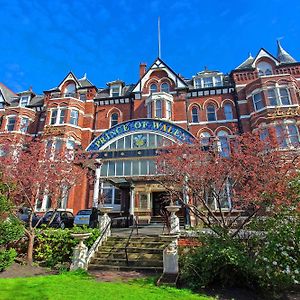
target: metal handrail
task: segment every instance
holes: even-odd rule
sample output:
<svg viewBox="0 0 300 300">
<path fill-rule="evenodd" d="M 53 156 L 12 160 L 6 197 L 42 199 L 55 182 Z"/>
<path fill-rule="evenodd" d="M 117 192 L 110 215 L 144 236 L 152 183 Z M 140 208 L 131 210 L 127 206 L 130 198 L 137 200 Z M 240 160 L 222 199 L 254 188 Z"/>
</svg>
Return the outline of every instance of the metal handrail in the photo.
<svg viewBox="0 0 300 300">
<path fill-rule="evenodd" d="M 128 257 L 128 253 L 127 249 L 131 239 L 133 232 L 133 231 L 136 227 L 137 233 L 137 235 L 139 235 L 138 230 L 138 225 L 137 220 L 138 219 L 134 218 L 134 222 L 135 226 L 132 227 L 131 231 L 126 243 L 125 248 L 124 246 L 126 260 L 126 264 L 128 267 L 129 263 Z"/>
</svg>

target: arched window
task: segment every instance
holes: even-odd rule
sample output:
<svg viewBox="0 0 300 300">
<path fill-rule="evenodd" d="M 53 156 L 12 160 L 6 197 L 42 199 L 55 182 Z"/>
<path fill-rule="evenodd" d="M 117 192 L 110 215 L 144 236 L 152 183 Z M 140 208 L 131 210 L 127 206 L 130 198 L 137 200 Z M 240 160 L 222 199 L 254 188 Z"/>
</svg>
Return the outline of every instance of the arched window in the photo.
<svg viewBox="0 0 300 300">
<path fill-rule="evenodd" d="M 232 106 L 230 103 L 226 103 L 224 106 L 224 112 L 226 121 L 227 120 L 231 120 L 233 119 L 233 115 Z"/>
<path fill-rule="evenodd" d="M 169 90 L 169 84 L 167 83 L 162 83 L 161 86 L 161 92 L 164 92 L 169 93 L 170 88 Z"/>
<path fill-rule="evenodd" d="M 150 85 L 150 93 L 154 93 L 157 92 L 157 85 L 153 83 L 153 84 Z"/>
<path fill-rule="evenodd" d="M 74 96 L 74 95 L 76 91 L 76 87 L 74 83 L 70 83 L 66 86 L 65 91 L 65 97 L 70 97 Z"/>
<path fill-rule="evenodd" d="M 207 106 L 207 120 L 210 121 L 216 121 L 216 113 L 215 106 L 211 104 Z"/>
<path fill-rule="evenodd" d="M 195 105 L 192 109 L 192 123 L 198 123 L 199 121 L 199 112 L 197 107 Z"/>
<path fill-rule="evenodd" d="M 269 63 L 265 62 L 261 62 L 257 64 L 258 75 L 261 76 L 268 76 L 273 74 L 272 70 L 272 66 Z"/>
<path fill-rule="evenodd" d="M 217 133 L 218 139 L 218 150 L 221 156 L 224 157 L 229 157 L 230 151 L 230 147 L 228 137 L 228 133 L 225 131 L 221 131 Z"/>
<path fill-rule="evenodd" d="M 118 116 L 119 118 L 118 113 L 113 113 L 111 116 L 110 128 L 111 127 L 112 127 L 118 124 Z"/>
<path fill-rule="evenodd" d="M 200 139 L 201 145 L 203 148 L 203 150 L 208 150 L 209 145 L 210 143 L 211 135 L 207 132 L 202 132 L 200 135 Z"/>
<path fill-rule="evenodd" d="M 155 112 L 155 116 L 159 118 L 162 118 L 162 102 L 161 100 L 157 100 L 156 103 Z"/>
</svg>

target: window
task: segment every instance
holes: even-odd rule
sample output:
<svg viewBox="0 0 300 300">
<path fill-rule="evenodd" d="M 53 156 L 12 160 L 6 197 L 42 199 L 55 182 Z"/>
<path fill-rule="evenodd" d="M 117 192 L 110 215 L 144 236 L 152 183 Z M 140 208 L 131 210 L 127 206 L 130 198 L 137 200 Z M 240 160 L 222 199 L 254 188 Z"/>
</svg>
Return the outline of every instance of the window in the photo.
<svg viewBox="0 0 300 300">
<path fill-rule="evenodd" d="M 198 108 L 194 106 L 192 109 L 192 123 L 198 123 L 199 121 L 199 119 Z"/>
<path fill-rule="evenodd" d="M 263 102 L 262 95 L 261 93 L 256 93 L 258 94 L 254 94 L 253 97 L 253 102 L 255 110 L 259 110 L 263 108 L 264 106 Z"/>
<path fill-rule="evenodd" d="M 145 193 L 139 193 L 139 208 L 142 209 L 148 209 L 149 207 L 150 202 L 148 205 L 148 195 Z"/>
<path fill-rule="evenodd" d="M 7 131 L 13 131 L 15 126 L 16 121 L 16 117 L 14 116 L 10 117 L 7 118 L 7 123 L 6 127 Z"/>
<path fill-rule="evenodd" d="M 3 97 L 1 93 L 0 94 L 0 109 L 3 109 L 4 107 L 5 102 Z"/>
<path fill-rule="evenodd" d="M 162 102 L 161 100 L 157 100 L 156 103 L 156 112 L 155 116 L 159 118 L 162 118 Z"/>
<path fill-rule="evenodd" d="M 50 125 L 54 125 L 56 122 L 57 117 L 58 113 L 58 109 L 53 109 L 55 110 L 52 110 L 50 122 Z"/>
<path fill-rule="evenodd" d="M 203 78 L 203 87 L 205 88 L 209 87 L 213 87 L 213 78 L 211 77 L 207 77 Z"/>
<path fill-rule="evenodd" d="M 121 202 L 121 192 L 119 189 L 108 183 L 102 183 L 101 189 L 100 193 L 104 196 L 104 204 L 107 205 L 111 205 L 116 208 L 120 208 Z"/>
<path fill-rule="evenodd" d="M 118 124 L 118 113 L 113 113 L 111 116 L 111 122 L 110 127 L 112 127 Z"/>
<path fill-rule="evenodd" d="M 215 106 L 213 105 L 208 105 L 207 108 L 207 120 L 210 121 L 216 121 L 216 113 Z"/>
<path fill-rule="evenodd" d="M 202 132 L 200 136 L 201 145 L 203 149 L 204 150 L 208 150 L 208 148 L 210 144 L 211 135 L 207 132 Z"/>
<path fill-rule="evenodd" d="M 74 97 L 76 92 L 76 87 L 74 83 L 70 83 L 66 86 L 65 91 L 65 92 L 64 96 L 67 97 Z"/>
<path fill-rule="evenodd" d="M 299 132 L 297 126 L 294 124 L 290 124 L 286 125 L 279 125 L 275 126 L 275 130 L 278 143 L 281 148 L 296 147 L 300 146 L 299 145 Z"/>
<path fill-rule="evenodd" d="M 83 101 L 86 101 L 86 94 L 80 94 L 79 99 Z"/>
<path fill-rule="evenodd" d="M 77 110 L 71 110 L 70 119 L 70 124 L 72 124 L 77 126 L 78 125 L 78 121 L 79 113 Z"/>
<path fill-rule="evenodd" d="M 75 141 L 72 139 L 68 139 L 66 145 L 67 150 L 73 150 L 75 147 Z"/>
<path fill-rule="evenodd" d="M 21 96 L 20 101 L 20 106 L 23 107 L 27 106 L 29 102 L 29 96 Z"/>
<path fill-rule="evenodd" d="M 201 79 L 200 78 L 196 78 L 194 81 L 195 88 L 197 89 L 202 87 Z"/>
<path fill-rule="evenodd" d="M 277 98 L 276 94 L 275 89 L 268 89 L 268 100 L 270 105 L 272 106 L 276 106 L 278 105 Z"/>
<path fill-rule="evenodd" d="M 227 120 L 231 120 L 233 119 L 233 115 L 232 106 L 230 103 L 226 103 L 224 106 L 224 112 L 226 121 Z"/>
<path fill-rule="evenodd" d="M 260 76 L 267 76 L 272 75 L 273 71 L 272 73 L 272 67 L 269 63 L 265 62 L 260 62 L 259 64 L 258 62 L 257 68 L 259 77 Z"/>
<path fill-rule="evenodd" d="M 152 116 L 152 104 L 150 101 L 147 105 L 147 118 L 151 118 Z"/>
<path fill-rule="evenodd" d="M 215 84 L 213 85 L 217 87 L 222 86 L 222 77 L 220 76 L 215 76 L 214 78 Z"/>
<path fill-rule="evenodd" d="M 272 89 L 268 89 L 268 97 L 269 105 L 273 106 L 284 105 L 290 105 L 291 103 L 289 93 L 287 88 L 270 88 Z"/>
<path fill-rule="evenodd" d="M 167 100 L 166 103 L 166 118 L 170 119 L 172 116 L 172 111 L 171 102 Z"/>
<path fill-rule="evenodd" d="M 56 154 L 60 153 L 61 149 L 62 149 L 63 141 L 61 139 L 57 139 L 55 142 L 55 152 Z"/>
<path fill-rule="evenodd" d="M 28 129 L 29 123 L 29 118 L 22 117 L 21 119 L 20 126 L 20 131 L 24 133 L 26 133 Z"/>
<path fill-rule="evenodd" d="M 220 131 L 218 134 L 218 150 L 221 156 L 224 157 L 229 157 L 230 153 L 230 147 L 228 137 L 228 133 L 224 131 Z"/>
<path fill-rule="evenodd" d="M 150 87 L 150 93 L 156 93 L 157 91 L 157 85 L 155 84 L 151 84 Z"/>
<path fill-rule="evenodd" d="M 64 124 L 65 122 L 65 117 L 66 109 L 64 108 L 59 108 L 57 109 L 53 109 L 51 113 L 50 124 L 51 125 L 60 124 Z"/>
<path fill-rule="evenodd" d="M 169 84 L 167 83 L 163 83 L 161 86 L 161 92 L 164 92 L 169 93 Z"/>
<path fill-rule="evenodd" d="M 110 90 L 111 96 L 112 97 L 116 97 L 120 96 L 120 87 L 119 85 L 117 86 L 111 86 Z"/>
<path fill-rule="evenodd" d="M 282 105 L 289 105 L 291 104 L 289 94 L 287 89 L 285 88 L 279 88 L 279 91 L 280 101 Z"/>
</svg>

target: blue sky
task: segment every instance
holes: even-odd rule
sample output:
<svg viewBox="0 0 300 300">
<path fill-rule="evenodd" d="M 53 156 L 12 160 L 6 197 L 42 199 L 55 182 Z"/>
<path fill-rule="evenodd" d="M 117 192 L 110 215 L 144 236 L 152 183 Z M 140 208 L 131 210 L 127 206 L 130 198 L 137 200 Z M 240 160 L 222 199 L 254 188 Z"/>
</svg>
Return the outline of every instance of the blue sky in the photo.
<svg viewBox="0 0 300 300">
<path fill-rule="evenodd" d="M 162 59 L 177 72 L 189 77 L 202 70 L 206 66 L 210 69 L 217 69 L 227 73 L 246 59 L 249 52 L 256 55 L 261 46 L 276 55 L 276 39 L 283 36 L 282 45 L 295 59 L 300 60 L 300 47 L 299 43 L 300 29 L 299 17 L 300 9 L 300 1 L 296 0 L 285 1 L 279 0 L 200 1 L 195 0 L 169 1 L 159 0 L 137 1 L 129 0 L 111 1 L 88 0 L 74 1 L 52 0 L 47 1 L 25 0 L 0 0 L 1 7 L 0 32 L 1 39 L 0 48 L 0 81 L 17 92 L 26 89 L 30 86 L 38 93 L 58 85 L 70 69 L 80 78 L 86 72 L 90 80 L 99 87 L 104 87 L 107 82 L 120 78 L 127 83 L 135 83 L 138 79 L 138 66 L 140 62 L 147 62 L 149 67 L 157 56 L 157 17 L 161 16 Z"/>
</svg>

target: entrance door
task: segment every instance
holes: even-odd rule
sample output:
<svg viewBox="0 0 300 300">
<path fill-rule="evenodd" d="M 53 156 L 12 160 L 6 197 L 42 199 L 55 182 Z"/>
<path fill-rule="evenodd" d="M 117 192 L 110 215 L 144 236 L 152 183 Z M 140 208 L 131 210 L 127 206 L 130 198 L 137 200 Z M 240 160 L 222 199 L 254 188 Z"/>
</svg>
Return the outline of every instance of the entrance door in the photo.
<svg viewBox="0 0 300 300">
<path fill-rule="evenodd" d="M 167 193 L 165 192 L 154 192 L 152 193 L 153 209 L 153 216 L 159 216 L 161 212 L 161 211 L 164 207 L 168 205 L 169 199 L 168 201 Z"/>
</svg>

